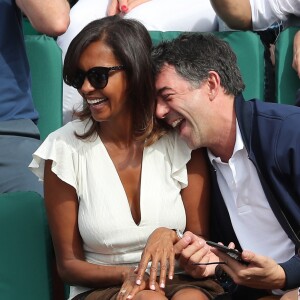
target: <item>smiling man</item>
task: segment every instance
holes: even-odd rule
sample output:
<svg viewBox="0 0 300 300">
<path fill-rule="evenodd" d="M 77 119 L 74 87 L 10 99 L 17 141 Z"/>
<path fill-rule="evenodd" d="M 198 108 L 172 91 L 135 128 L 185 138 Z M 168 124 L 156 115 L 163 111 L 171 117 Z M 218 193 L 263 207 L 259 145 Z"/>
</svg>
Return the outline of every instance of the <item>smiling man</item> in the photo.
<svg viewBox="0 0 300 300">
<path fill-rule="evenodd" d="M 245 101 L 242 95 L 244 86 L 235 55 L 227 43 L 209 34 L 184 34 L 171 41 L 163 42 L 153 49 L 152 56 L 155 67 L 156 77 L 157 104 L 156 115 L 173 127 L 192 149 L 206 147 L 211 166 L 212 184 L 211 211 L 211 239 L 226 244 L 233 242 L 239 250 L 252 249 L 242 253 L 242 258 L 250 264 L 243 265 L 229 258 L 223 253 L 213 250 L 227 264 L 221 266 L 240 287 L 236 291 L 233 299 L 257 299 L 263 296 L 274 294 L 284 294 L 286 289 L 292 289 L 300 286 L 300 259 L 299 255 L 300 211 L 300 109 L 293 106 L 287 106 L 255 100 Z M 196 252 L 195 247 L 183 253 L 191 256 Z M 203 274 L 203 265 L 199 269 L 199 274 Z M 194 275 L 196 266 L 192 266 Z"/>
</svg>

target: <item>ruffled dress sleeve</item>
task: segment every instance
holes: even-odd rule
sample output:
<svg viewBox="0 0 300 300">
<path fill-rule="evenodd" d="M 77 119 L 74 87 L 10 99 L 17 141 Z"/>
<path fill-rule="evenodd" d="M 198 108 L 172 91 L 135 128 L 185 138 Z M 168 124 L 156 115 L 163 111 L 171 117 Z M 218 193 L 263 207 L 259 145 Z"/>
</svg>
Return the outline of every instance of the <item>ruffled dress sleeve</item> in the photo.
<svg viewBox="0 0 300 300">
<path fill-rule="evenodd" d="M 188 186 L 188 181 L 187 170 L 186 165 L 191 158 L 191 150 L 183 139 L 180 138 L 177 132 L 174 131 L 168 134 L 167 141 L 167 151 L 169 158 L 171 166 L 171 175 L 173 179 L 177 180 L 180 185 L 182 189 Z"/>
<path fill-rule="evenodd" d="M 38 149 L 34 152 L 32 161 L 29 166 L 33 173 L 38 176 L 39 180 L 43 182 L 44 176 L 44 168 L 46 160 L 52 160 L 52 171 L 63 181 L 74 187 L 77 191 L 76 165 L 77 166 L 78 155 L 76 155 L 79 145 L 80 140 L 77 139 L 74 134 L 75 130 L 73 126 L 72 121 L 65 126 L 50 134 Z"/>
</svg>

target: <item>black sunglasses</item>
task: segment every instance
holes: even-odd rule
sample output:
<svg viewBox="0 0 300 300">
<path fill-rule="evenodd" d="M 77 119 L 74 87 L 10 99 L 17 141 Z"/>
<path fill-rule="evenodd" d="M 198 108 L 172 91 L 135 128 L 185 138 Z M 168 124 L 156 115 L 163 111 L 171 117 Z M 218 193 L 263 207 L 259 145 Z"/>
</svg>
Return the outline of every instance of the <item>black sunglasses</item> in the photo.
<svg viewBox="0 0 300 300">
<path fill-rule="evenodd" d="M 97 89 L 101 89 L 105 88 L 108 82 L 109 73 L 110 71 L 121 70 L 125 69 L 125 66 L 121 65 L 117 66 L 109 67 L 94 67 L 85 72 L 80 70 L 77 72 L 76 76 L 71 84 L 74 88 L 79 89 L 81 88 L 83 84 L 86 77 L 87 77 L 90 83 L 93 87 Z"/>
</svg>

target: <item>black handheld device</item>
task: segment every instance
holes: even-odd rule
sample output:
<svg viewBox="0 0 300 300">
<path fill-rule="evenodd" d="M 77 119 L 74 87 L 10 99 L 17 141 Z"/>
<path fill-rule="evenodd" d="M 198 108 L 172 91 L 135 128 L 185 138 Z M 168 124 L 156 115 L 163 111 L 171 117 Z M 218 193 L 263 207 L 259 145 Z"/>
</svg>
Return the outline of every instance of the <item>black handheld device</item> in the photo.
<svg viewBox="0 0 300 300">
<path fill-rule="evenodd" d="M 241 252 L 236 249 L 233 249 L 223 245 L 210 241 L 206 241 L 206 243 L 210 246 L 214 247 L 230 256 L 232 258 L 243 264 L 245 264 L 247 265 L 248 263 L 242 260 L 241 253 Z"/>
</svg>

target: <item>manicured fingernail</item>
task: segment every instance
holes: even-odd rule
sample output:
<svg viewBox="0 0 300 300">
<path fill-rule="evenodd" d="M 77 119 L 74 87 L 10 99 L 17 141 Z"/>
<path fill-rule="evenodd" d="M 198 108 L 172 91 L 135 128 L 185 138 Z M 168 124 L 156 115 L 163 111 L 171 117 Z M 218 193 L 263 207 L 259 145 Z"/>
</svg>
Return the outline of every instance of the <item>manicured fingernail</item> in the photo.
<svg viewBox="0 0 300 300">
<path fill-rule="evenodd" d="M 172 274 L 171 276 L 170 274 L 169 279 L 172 280 L 173 278 Z"/>
<path fill-rule="evenodd" d="M 121 8 L 122 13 L 123 12 L 127 12 L 128 11 L 128 7 L 126 5 L 122 5 Z"/>
<path fill-rule="evenodd" d="M 126 299 L 132 299 L 132 295 L 128 295 Z"/>
<path fill-rule="evenodd" d="M 160 286 L 161 288 L 165 288 L 165 284 L 163 283 L 161 283 Z"/>
<path fill-rule="evenodd" d="M 137 279 L 139 280 L 136 280 L 136 284 L 139 285 L 141 284 L 141 280 Z"/>
<path fill-rule="evenodd" d="M 150 289 L 153 290 L 155 290 L 155 285 L 153 283 L 151 286 L 150 284 Z"/>
<path fill-rule="evenodd" d="M 191 242 L 191 237 L 189 236 L 185 236 L 184 238 L 186 242 L 189 242 L 187 243 Z"/>
</svg>

